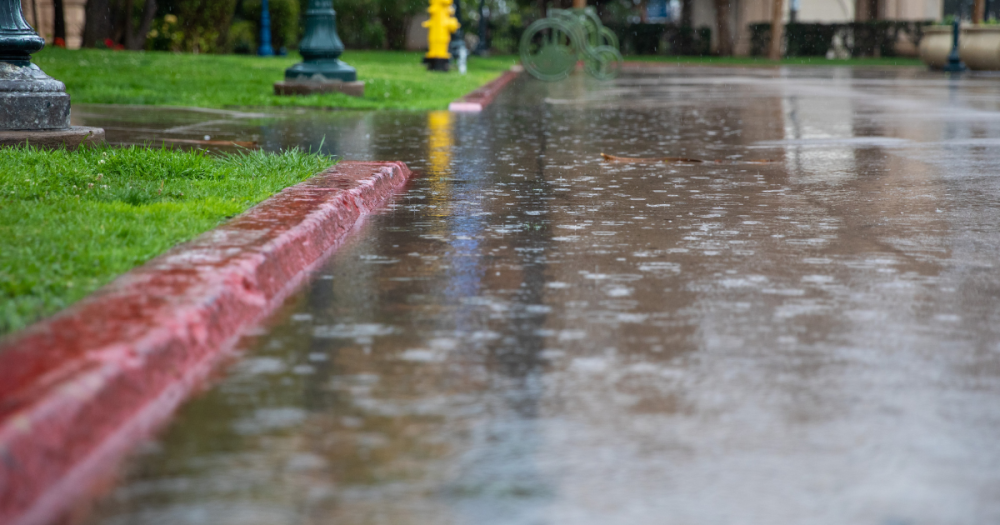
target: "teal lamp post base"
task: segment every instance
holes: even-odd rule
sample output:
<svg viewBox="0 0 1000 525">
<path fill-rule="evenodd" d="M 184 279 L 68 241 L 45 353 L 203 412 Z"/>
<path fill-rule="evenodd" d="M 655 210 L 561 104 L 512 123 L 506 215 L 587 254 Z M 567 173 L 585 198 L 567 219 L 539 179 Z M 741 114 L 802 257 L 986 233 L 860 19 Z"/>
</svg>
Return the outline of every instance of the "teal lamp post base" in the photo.
<svg viewBox="0 0 1000 525">
<path fill-rule="evenodd" d="M 357 82 L 357 73 L 355 68 L 336 58 L 330 59 L 318 59 L 310 61 L 305 61 L 294 65 L 286 70 L 285 75 L 286 81 L 347 82 Z"/>
<path fill-rule="evenodd" d="M 363 96 L 364 82 L 358 82 L 356 69 L 338 59 L 345 49 L 336 31 L 336 15 L 333 9 L 331 0 L 309 0 L 305 21 L 305 33 L 299 44 L 299 50 L 304 60 L 285 71 L 285 81 L 275 83 L 275 93 L 281 95 L 297 95 L 330 92 L 340 92 L 354 96 Z"/>
<path fill-rule="evenodd" d="M 947 62 L 943 69 L 944 72 L 951 73 L 962 73 L 967 71 L 967 67 L 962 61 L 959 54 L 959 49 L 960 27 L 958 19 L 953 22 L 953 47 L 948 57 Z"/>
</svg>

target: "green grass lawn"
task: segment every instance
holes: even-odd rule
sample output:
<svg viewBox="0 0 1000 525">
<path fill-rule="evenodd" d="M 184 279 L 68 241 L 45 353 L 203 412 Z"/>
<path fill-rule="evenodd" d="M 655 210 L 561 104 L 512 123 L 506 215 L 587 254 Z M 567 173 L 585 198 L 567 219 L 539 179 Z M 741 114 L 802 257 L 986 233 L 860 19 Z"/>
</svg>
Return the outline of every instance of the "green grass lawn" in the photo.
<svg viewBox="0 0 1000 525">
<path fill-rule="evenodd" d="M 339 94 L 281 97 L 273 95 L 273 83 L 283 79 L 284 70 L 300 60 L 299 56 L 264 58 L 254 56 L 177 54 L 164 52 L 138 52 L 99 50 L 71 50 L 49 47 L 34 55 L 34 62 L 52 76 L 64 82 L 75 103 L 160 105 L 217 108 L 234 107 L 297 106 L 366 109 L 404 109 L 417 110 L 444 109 L 452 101 L 488 82 L 517 62 L 515 56 L 470 57 L 468 74 L 428 72 L 421 63 L 422 54 L 418 52 L 369 51 L 348 51 L 342 58 L 358 70 L 359 80 L 366 81 L 365 98 L 357 98 Z M 625 60 L 634 61 L 700 65 L 770 66 L 779 65 L 844 66 L 920 66 L 920 60 L 907 58 L 828 60 L 821 57 L 788 58 L 779 62 L 753 57 L 628 56 Z"/>
<path fill-rule="evenodd" d="M 253 151 L 217 156 L 199 152 L 133 147 L 120 149 L 101 147 L 69 152 L 65 150 L 45 151 L 32 148 L 5 148 L 0 156 L 0 335 L 15 330 L 73 303 L 119 275 L 180 243 L 212 228 L 284 188 L 301 181 L 335 163 L 330 157 L 293 150 L 275 154 Z"/>
<path fill-rule="evenodd" d="M 634 62 L 644 62 L 669 63 L 687 65 L 760 66 L 764 67 L 783 66 L 843 66 L 866 67 L 905 66 L 919 66 L 926 67 L 919 59 L 903 57 L 883 58 L 866 58 L 834 59 L 830 60 L 823 57 L 796 57 L 786 58 L 779 61 L 772 61 L 762 57 L 716 57 L 640 55 L 625 56 L 625 61 Z"/>
<path fill-rule="evenodd" d="M 275 106 L 302 106 L 371 109 L 409 109 L 416 110 L 445 109 L 450 102 L 488 82 L 515 63 L 515 57 L 469 58 L 468 74 L 428 72 L 421 63 L 422 53 L 412 52 L 349 51 L 341 58 L 358 69 L 358 78 L 366 83 L 364 99 L 337 93 L 305 96 L 277 96 L 273 94 L 273 82 L 283 80 L 284 70 L 302 60 L 297 56 L 264 58 L 254 56 L 177 54 L 165 52 L 138 52 L 99 50 L 66 50 L 51 46 L 34 55 L 32 60 L 47 73 L 65 83 L 74 103 L 163 105 L 213 108 Z"/>
</svg>

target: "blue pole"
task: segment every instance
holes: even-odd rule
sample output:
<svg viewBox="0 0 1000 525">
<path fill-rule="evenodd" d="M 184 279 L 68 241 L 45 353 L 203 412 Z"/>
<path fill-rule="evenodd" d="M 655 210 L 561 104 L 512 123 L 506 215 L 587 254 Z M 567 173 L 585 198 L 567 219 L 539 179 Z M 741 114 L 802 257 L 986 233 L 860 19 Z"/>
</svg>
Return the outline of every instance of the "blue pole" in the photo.
<svg viewBox="0 0 1000 525">
<path fill-rule="evenodd" d="M 271 29 L 269 9 L 268 0 L 262 0 L 262 10 L 260 24 L 260 44 L 257 53 L 260 56 L 274 56 L 271 39 Z"/>
<path fill-rule="evenodd" d="M 960 43 L 959 45 L 960 25 L 958 17 L 955 18 L 953 25 L 953 44 L 951 52 L 948 57 L 947 62 L 943 70 L 950 73 L 960 73 L 966 71 L 967 68 L 960 58 L 959 53 Z"/>
</svg>

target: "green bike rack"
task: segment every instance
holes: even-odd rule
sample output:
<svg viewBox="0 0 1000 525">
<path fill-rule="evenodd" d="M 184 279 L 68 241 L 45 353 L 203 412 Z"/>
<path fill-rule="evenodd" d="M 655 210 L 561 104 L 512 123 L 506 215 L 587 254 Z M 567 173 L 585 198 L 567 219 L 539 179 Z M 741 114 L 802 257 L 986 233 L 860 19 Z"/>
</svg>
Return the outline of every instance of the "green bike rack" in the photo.
<svg viewBox="0 0 1000 525">
<path fill-rule="evenodd" d="M 593 6 L 580 9 L 550 9 L 548 17 L 532 23 L 523 34 L 519 45 L 523 68 L 536 78 L 546 81 L 556 81 L 566 78 L 572 71 L 578 61 L 582 60 L 588 73 L 601 80 L 609 80 L 617 77 L 622 67 L 623 58 L 618 50 L 619 45 L 616 35 L 602 24 Z"/>
</svg>

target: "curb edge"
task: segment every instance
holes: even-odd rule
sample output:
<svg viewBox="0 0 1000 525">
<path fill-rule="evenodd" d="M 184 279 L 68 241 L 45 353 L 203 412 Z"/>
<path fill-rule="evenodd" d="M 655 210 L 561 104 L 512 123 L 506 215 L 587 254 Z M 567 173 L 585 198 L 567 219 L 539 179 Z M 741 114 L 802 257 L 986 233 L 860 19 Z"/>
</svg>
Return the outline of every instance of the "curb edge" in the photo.
<svg viewBox="0 0 1000 525">
<path fill-rule="evenodd" d="M 310 271 L 332 254 L 360 219 L 380 206 L 413 175 L 403 162 L 343 162 L 263 201 L 241 215 L 135 268 L 71 307 L 0 341 L 0 524 L 37 525 L 56 518 L 77 499 L 89 492 L 86 481 L 167 421 L 172 413 L 230 352 L 244 331 L 267 316 L 306 279 Z"/>
<path fill-rule="evenodd" d="M 480 112 L 487 106 L 492 103 L 496 96 L 512 81 L 519 76 L 523 69 L 516 66 L 504 72 L 497 78 L 490 82 L 454 101 L 449 104 L 449 111 L 456 112 Z"/>
</svg>

